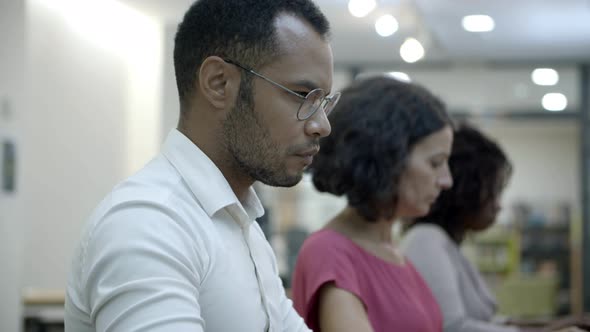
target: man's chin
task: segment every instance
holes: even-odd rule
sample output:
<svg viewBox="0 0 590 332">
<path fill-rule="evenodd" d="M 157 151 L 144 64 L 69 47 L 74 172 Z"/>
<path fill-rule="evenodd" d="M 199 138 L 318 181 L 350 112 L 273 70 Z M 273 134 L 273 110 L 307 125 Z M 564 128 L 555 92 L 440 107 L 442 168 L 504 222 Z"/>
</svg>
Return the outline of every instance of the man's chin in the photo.
<svg viewBox="0 0 590 332">
<path fill-rule="evenodd" d="M 302 177 L 302 172 L 298 172 L 300 173 L 294 175 L 290 175 L 284 174 L 281 178 L 267 179 L 260 179 L 259 181 L 267 185 L 275 187 L 292 187 L 296 185 L 301 181 Z"/>
<path fill-rule="evenodd" d="M 289 178 L 284 181 L 281 182 L 276 186 L 281 187 L 292 187 L 296 185 L 300 182 L 302 178 L 302 174 L 297 174 L 299 175 L 295 176 Z"/>
</svg>

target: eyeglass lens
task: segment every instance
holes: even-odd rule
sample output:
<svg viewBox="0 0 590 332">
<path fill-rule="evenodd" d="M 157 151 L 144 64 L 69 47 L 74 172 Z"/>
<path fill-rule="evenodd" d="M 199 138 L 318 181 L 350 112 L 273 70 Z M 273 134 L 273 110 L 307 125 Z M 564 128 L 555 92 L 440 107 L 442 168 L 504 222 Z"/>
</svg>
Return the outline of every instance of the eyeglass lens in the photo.
<svg viewBox="0 0 590 332">
<path fill-rule="evenodd" d="M 335 104 L 339 98 L 339 94 L 336 95 L 330 98 L 325 98 L 325 94 L 323 90 L 319 89 L 315 89 L 308 93 L 305 100 L 301 106 L 299 110 L 298 115 L 299 119 L 306 119 L 312 116 L 318 109 L 322 109 L 327 115 L 332 109 Z"/>
</svg>

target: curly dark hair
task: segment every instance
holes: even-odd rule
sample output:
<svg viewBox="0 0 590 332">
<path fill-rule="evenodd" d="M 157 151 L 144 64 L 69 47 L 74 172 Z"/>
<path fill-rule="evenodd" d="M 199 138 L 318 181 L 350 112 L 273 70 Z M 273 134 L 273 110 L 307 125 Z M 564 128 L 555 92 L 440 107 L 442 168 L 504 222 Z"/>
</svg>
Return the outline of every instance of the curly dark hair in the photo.
<svg viewBox="0 0 590 332">
<path fill-rule="evenodd" d="M 174 58 L 174 63 L 177 85 L 181 106 L 185 105 L 198 79 L 198 71 L 202 62 L 209 56 L 213 55 L 230 58 L 251 68 L 257 67 L 267 63 L 279 54 L 274 21 L 279 14 L 288 13 L 296 16 L 308 22 L 319 35 L 327 40 L 330 28 L 329 23 L 317 6 L 310 0 L 197 0 L 188 10 L 179 26 L 175 37 Z"/>
<path fill-rule="evenodd" d="M 331 135 L 320 141 L 321 150 L 308 170 L 312 173 L 314 186 L 321 192 L 328 192 L 338 196 L 345 195 L 349 205 L 368 221 L 375 221 L 380 217 L 390 218 L 394 216 L 398 198 L 398 184 L 407 159 L 414 145 L 423 138 L 452 124 L 443 103 L 426 89 L 415 84 L 406 83 L 384 76 L 357 81 L 343 91 L 341 99 L 329 117 L 332 128 Z"/>
<path fill-rule="evenodd" d="M 461 242 L 469 220 L 497 198 L 501 193 L 512 173 L 512 165 L 498 144 L 486 136 L 473 126 L 462 122 L 455 131 L 451 155 L 448 162 L 453 179 L 453 187 L 442 192 L 427 215 L 416 219 L 412 224 L 423 223 L 430 223 L 438 225 L 457 243 Z"/>
</svg>

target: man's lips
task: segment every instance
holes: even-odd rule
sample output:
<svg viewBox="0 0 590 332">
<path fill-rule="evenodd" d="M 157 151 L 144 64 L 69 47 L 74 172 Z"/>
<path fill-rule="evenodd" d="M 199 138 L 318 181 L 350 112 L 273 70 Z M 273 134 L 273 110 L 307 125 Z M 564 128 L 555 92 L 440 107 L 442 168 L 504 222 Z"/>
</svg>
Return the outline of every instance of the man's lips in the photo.
<svg viewBox="0 0 590 332">
<path fill-rule="evenodd" d="M 319 147 L 314 147 L 316 148 L 309 149 L 302 152 L 297 153 L 296 155 L 302 157 L 312 157 L 318 153 L 319 151 Z"/>
<path fill-rule="evenodd" d="M 437 193 L 437 194 L 431 197 L 430 198 L 429 200 L 432 205 L 438 198 L 440 194 L 441 193 Z"/>
<path fill-rule="evenodd" d="M 311 149 L 305 150 L 296 154 L 296 156 L 297 156 L 303 159 L 305 164 L 308 165 L 309 165 L 313 162 L 313 158 L 319 151 L 319 147 L 316 147 Z"/>
</svg>

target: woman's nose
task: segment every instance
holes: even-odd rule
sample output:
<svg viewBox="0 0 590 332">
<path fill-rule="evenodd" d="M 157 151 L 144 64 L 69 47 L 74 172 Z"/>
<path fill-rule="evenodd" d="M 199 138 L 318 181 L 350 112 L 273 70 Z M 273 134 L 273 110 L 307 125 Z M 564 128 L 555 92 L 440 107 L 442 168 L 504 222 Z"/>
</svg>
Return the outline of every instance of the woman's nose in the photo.
<svg viewBox="0 0 590 332">
<path fill-rule="evenodd" d="M 451 188 L 453 184 L 452 176 L 449 170 L 447 165 L 447 167 L 445 167 L 443 172 L 439 178 L 439 186 L 444 190 Z"/>
</svg>

